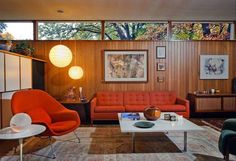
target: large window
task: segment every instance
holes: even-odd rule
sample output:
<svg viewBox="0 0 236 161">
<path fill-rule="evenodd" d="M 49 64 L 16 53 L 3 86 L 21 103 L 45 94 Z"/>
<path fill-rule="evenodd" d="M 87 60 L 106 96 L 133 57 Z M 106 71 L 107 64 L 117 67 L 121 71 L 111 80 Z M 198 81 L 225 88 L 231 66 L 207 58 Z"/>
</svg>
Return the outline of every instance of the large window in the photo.
<svg viewBox="0 0 236 161">
<path fill-rule="evenodd" d="M 33 40 L 33 23 L 31 22 L 0 22 L 0 40 Z"/>
<path fill-rule="evenodd" d="M 101 22 L 39 22 L 38 25 L 38 39 L 41 40 L 100 40 L 101 38 Z"/>
<path fill-rule="evenodd" d="M 230 40 L 232 25 L 231 23 L 173 23 L 172 26 L 172 39 L 175 40 Z"/>
<path fill-rule="evenodd" d="M 166 40 L 167 38 L 167 31 L 168 25 L 167 23 L 153 22 L 109 22 L 109 21 L 105 23 L 105 40 Z"/>
<path fill-rule="evenodd" d="M 0 21 L 0 40 L 34 40 L 35 37 L 39 40 L 108 40 L 148 40 L 152 41 L 161 40 L 226 40 L 235 40 L 235 23 L 229 22 L 181 22 L 169 21 L 171 22 L 163 21 L 19 21 L 15 22 L 11 21 Z M 38 29 L 34 32 L 34 29 Z"/>
</svg>

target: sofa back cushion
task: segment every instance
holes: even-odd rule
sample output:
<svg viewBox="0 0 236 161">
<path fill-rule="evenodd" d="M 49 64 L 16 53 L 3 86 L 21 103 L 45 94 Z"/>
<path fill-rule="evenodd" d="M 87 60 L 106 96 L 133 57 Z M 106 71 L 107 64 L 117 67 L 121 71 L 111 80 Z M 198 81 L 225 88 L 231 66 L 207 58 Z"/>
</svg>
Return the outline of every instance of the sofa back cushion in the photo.
<svg viewBox="0 0 236 161">
<path fill-rule="evenodd" d="M 149 92 L 125 92 L 124 95 L 124 104 L 127 105 L 149 105 L 150 103 Z"/>
<path fill-rule="evenodd" d="M 99 106 L 104 106 L 119 105 L 123 106 L 124 99 L 123 92 L 97 92 L 96 97 L 97 95 L 97 102 Z"/>
<path fill-rule="evenodd" d="M 150 104 L 153 105 L 171 105 L 175 104 L 176 100 L 176 93 L 174 92 L 168 92 L 170 91 L 162 92 L 157 91 L 159 92 L 154 91 L 156 92 L 150 92 Z"/>
</svg>

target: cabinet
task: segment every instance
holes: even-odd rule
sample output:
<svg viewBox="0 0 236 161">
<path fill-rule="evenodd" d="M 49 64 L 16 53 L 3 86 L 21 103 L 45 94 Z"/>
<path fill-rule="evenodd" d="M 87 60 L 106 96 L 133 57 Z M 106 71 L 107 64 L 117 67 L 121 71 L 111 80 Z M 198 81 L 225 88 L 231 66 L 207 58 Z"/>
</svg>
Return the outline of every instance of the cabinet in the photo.
<svg viewBox="0 0 236 161">
<path fill-rule="evenodd" d="M 235 115 L 236 113 L 236 94 L 227 93 L 217 94 L 194 94 L 190 93 L 188 96 L 188 98 L 190 102 L 190 112 L 191 116 L 206 116 L 203 114 L 206 114 L 208 116 L 214 116 L 221 117 L 227 116 L 223 114 L 231 115 Z"/>
<path fill-rule="evenodd" d="M 32 89 L 30 88 L 40 89 L 44 90 L 45 86 L 44 79 L 44 67 L 45 61 L 40 59 L 28 57 L 23 55 L 18 54 L 6 51 L 0 50 L 0 128 L 4 127 L 9 126 L 9 122 L 12 116 L 11 109 L 11 98 L 15 91 L 23 89 Z"/>
<path fill-rule="evenodd" d="M 15 55 L 5 54 L 5 91 L 10 91 L 19 90 L 20 88 L 20 64 L 19 60 L 20 57 Z"/>
<path fill-rule="evenodd" d="M 34 89 L 38 89 L 45 90 L 45 61 L 38 60 L 32 59 L 32 88 Z"/>
<path fill-rule="evenodd" d="M 5 127 L 9 126 L 10 120 L 13 115 L 12 116 L 11 107 L 11 102 L 12 94 L 13 96 L 14 92 L 4 92 L 6 93 L 2 93 L 1 108 L 2 106 L 1 113 L 2 111 L 1 120 L 1 124 L 2 128 Z"/>
<path fill-rule="evenodd" d="M 4 92 L 5 90 L 5 82 L 4 84 L 5 80 L 5 76 L 4 71 L 5 71 L 4 66 L 4 54 L 0 52 L 0 92 Z"/>
<path fill-rule="evenodd" d="M 32 88 L 32 59 L 21 57 L 20 58 L 20 72 L 21 70 L 20 77 L 20 88 L 23 89 L 27 89 Z"/>
</svg>

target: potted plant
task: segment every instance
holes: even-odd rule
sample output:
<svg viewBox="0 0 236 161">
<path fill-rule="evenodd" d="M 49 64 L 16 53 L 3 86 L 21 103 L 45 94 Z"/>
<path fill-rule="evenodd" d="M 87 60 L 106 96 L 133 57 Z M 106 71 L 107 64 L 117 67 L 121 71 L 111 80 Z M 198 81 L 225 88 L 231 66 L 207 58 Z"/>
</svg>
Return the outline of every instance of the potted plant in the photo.
<svg viewBox="0 0 236 161">
<path fill-rule="evenodd" d="M 30 46 L 30 45 L 29 43 L 24 41 L 25 42 L 21 42 L 17 43 L 11 51 L 17 53 L 22 54 L 27 56 L 31 56 L 33 57 L 34 48 Z"/>
</svg>

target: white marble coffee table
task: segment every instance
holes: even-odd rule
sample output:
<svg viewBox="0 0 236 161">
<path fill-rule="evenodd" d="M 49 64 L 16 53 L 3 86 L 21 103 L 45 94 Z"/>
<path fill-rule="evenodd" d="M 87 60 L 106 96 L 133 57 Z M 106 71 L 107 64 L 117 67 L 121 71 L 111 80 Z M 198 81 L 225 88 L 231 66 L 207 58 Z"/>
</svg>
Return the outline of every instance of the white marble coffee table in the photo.
<svg viewBox="0 0 236 161">
<path fill-rule="evenodd" d="M 23 159 L 23 139 L 26 138 L 34 136 L 39 134 L 45 131 L 46 129 L 46 127 L 42 125 L 40 125 L 32 124 L 29 128 L 21 132 L 19 132 L 17 133 L 12 131 L 10 127 L 5 128 L 0 130 L 0 139 L 5 140 L 12 140 L 17 139 L 19 140 L 20 150 L 20 161 L 24 160 Z"/>
<path fill-rule="evenodd" d="M 135 133 L 155 132 L 162 132 L 166 133 L 171 132 L 183 132 L 184 136 L 184 150 L 182 151 L 187 151 L 187 132 L 199 131 L 204 130 L 204 129 L 199 126 L 180 116 L 175 113 L 167 112 L 163 112 L 162 111 L 161 116 L 158 120 L 154 121 L 149 121 L 155 124 L 153 127 L 149 128 L 139 128 L 132 125 L 137 122 L 146 120 L 143 114 L 144 113 L 139 113 L 141 117 L 141 119 L 139 120 L 131 120 L 123 119 L 122 121 L 121 114 L 122 113 L 118 113 L 119 122 L 121 130 L 121 132 L 126 133 L 132 133 L 132 151 L 135 152 Z M 168 114 L 175 115 L 178 120 L 176 121 L 170 121 L 164 120 L 164 114 Z"/>
</svg>

